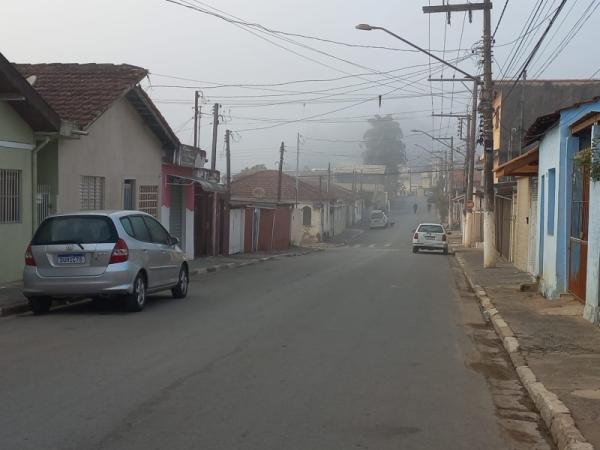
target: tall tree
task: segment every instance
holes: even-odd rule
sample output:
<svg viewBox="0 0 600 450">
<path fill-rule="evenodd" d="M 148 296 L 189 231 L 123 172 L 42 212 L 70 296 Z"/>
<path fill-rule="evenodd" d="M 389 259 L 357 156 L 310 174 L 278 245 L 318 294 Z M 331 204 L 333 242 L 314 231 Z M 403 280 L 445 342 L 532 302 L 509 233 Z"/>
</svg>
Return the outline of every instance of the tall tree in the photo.
<svg viewBox="0 0 600 450">
<path fill-rule="evenodd" d="M 389 115 L 381 116 L 376 114 L 373 118 L 368 120 L 370 127 L 363 135 L 365 151 L 363 153 L 363 160 L 365 164 L 377 164 L 386 166 L 386 172 L 389 174 L 387 184 L 395 190 L 397 182 L 398 165 L 406 163 L 406 154 L 405 145 L 402 141 L 403 133 L 398 122 Z"/>
</svg>

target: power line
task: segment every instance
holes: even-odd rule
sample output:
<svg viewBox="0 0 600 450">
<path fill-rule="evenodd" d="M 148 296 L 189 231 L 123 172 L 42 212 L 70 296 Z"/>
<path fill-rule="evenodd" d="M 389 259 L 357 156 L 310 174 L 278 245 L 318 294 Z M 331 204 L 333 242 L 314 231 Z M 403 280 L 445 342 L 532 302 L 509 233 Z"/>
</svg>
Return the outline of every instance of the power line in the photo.
<svg viewBox="0 0 600 450">
<path fill-rule="evenodd" d="M 510 0 L 506 0 L 505 2 L 498 21 L 492 35 L 492 38 L 493 40 L 499 27 L 501 23 L 508 5 L 509 1 Z"/>
</svg>

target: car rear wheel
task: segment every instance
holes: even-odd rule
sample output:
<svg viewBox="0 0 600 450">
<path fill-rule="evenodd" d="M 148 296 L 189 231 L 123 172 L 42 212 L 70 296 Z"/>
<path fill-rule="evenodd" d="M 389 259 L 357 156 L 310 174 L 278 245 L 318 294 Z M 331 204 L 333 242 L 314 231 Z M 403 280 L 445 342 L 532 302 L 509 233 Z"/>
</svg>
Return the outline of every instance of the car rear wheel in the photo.
<svg viewBox="0 0 600 450">
<path fill-rule="evenodd" d="M 131 312 L 138 312 L 144 309 L 147 294 L 146 283 L 145 279 L 142 274 L 138 274 L 134 281 L 133 285 L 133 289 L 132 293 L 127 295 L 125 299 L 126 309 Z"/>
<path fill-rule="evenodd" d="M 52 298 L 44 296 L 42 297 L 32 297 L 28 298 L 29 305 L 31 309 L 35 315 L 40 315 L 49 312 L 52 302 Z"/>
<path fill-rule="evenodd" d="M 446 255 L 448 255 L 448 248 L 444 248 L 443 250 L 443 254 Z"/>
<path fill-rule="evenodd" d="M 189 284 L 189 277 L 187 269 L 185 266 L 182 266 L 179 273 L 178 282 L 176 286 L 171 289 L 172 295 L 175 298 L 186 298 Z"/>
</svg>

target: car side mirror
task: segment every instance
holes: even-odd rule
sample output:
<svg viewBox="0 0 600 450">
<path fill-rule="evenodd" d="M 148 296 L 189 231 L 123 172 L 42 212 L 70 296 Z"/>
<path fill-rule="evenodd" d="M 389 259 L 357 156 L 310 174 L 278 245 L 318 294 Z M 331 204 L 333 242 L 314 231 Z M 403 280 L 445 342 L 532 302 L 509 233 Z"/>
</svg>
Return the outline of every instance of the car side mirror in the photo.
<svg viewBox="0 0 600 450">
<path fill-rule="evenodd" d="M 172 236 L 169 237 L 169 244 L 173 246 L 181 244 L 179 238 Z"/>
</svg>

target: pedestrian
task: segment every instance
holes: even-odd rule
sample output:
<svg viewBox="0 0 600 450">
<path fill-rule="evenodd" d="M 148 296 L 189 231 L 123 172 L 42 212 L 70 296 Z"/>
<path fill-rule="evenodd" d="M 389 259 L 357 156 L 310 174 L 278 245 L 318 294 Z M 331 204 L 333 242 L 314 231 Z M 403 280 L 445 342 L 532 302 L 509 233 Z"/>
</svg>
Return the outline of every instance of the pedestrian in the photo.
<svg viewBox="0 0 600 450">
<path fill-rule="evenodd" d="M 415 215 L 417 213 L 418 205 L 419 204 L 415 203 L 413 205 L 413 209 Z"/>
</svg>

